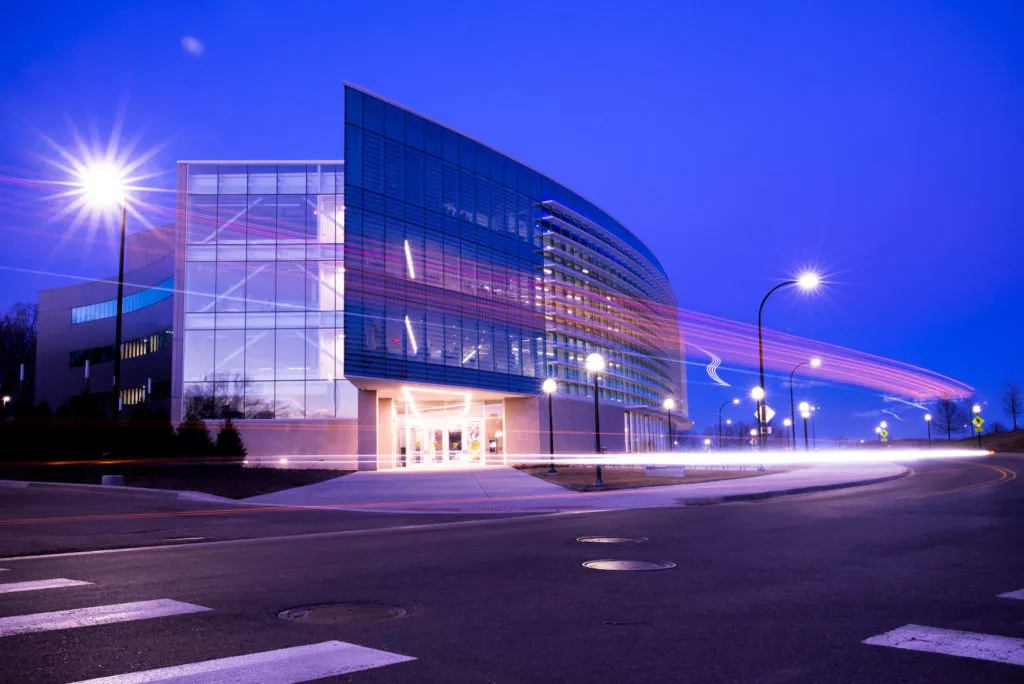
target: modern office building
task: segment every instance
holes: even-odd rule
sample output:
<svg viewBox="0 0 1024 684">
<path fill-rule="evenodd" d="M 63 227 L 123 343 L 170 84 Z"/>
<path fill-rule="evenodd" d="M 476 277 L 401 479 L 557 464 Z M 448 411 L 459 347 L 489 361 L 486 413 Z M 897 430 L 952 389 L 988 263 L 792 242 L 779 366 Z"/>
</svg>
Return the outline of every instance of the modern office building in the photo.
<svg viewBox="0 0 1024 684">
<path fill-rule="evenodd" d="M 583 366 L 592 351 L 604 355 L 608 368 L 599 376 L 602 446 L 607 452 L 655 451 L 667 449 L 668 419 L 663 400 L 673 397 L 675 433 L 690 427 L 675 296 L 657 258 L 632 233 L 592 203 L 541 174 L 461 134 L 355 87 L 345 86 L 345 158 L 315 161 L 184 161 L 178 167 L 178 209 L 169 269 L 157 276 L 174 280 L 171 418 L 235 419 L 253 459 L 328 460 L 340 467 L 379 468 L 509 462 L 518 455 L 548 453 L 548 409 L 540 385 L 546 377 L 558 380 L 553 409 L 558 453 L 594 452 L 594 382 Z"/>
</svg>

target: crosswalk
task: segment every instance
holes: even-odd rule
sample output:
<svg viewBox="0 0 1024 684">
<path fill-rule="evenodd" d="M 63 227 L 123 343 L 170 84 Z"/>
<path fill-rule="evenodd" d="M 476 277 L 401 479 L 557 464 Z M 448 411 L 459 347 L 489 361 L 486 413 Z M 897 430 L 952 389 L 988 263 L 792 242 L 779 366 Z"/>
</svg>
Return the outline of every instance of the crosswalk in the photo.
<svg viewBox="0 0 1024 684">
<path fill-rule="evenodd" d="M 870 637 L 861 642 L 868 645 L 939 654 L 1024 666 L 1024 639 L 1002 635 L 989 634 L 913 624 L 908 624 L 887 632 Z M 998 594 L 996 598 L 1024 600 L 1024 589 Z"/>
<path fill-rule="evenodd" d="M 193 684 L 230 681 L 234 684 L 294 684 L 412 661 L 413 657 L 339 641 L 334 640 L 253 653 L 233 654 L 223 658 L 178 664 L 162 668 L 124 673 L 80 681 L 75 684 L 136 684 L 165 682 L 179 684 Z M 153 599 L 11 616 L 0 618 L 0 638 L 144 620 L 151 620 L 191 614 L 213 612 L 213 608 L 166 598 Z M 11 595 L 25 592 L 68 589 L 95 585 L 91 582 L 65 578 L 52 578 L 0 583 L 0 595 Z"/>
</svg>

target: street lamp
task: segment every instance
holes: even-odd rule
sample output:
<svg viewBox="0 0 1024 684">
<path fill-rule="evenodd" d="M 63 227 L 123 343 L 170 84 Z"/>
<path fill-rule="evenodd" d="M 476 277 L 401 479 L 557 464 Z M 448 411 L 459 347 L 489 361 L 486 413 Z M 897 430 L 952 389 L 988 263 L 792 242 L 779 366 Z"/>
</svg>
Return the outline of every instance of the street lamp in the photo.
<svg viewBox="0 0 1024 684">
<path fill-rule="evenodd" d="M 595 352 L 588 355 L 585 361 L 585 367 L 587 371 L 593 375 L 594 391 L 595 435 L 595 445 L 597 456 L 596 468 L 595 487 L 604 488 L 604 484 L 602 478 L 602 470 L 600 462 L 601 452 L 599 404 L 599 389 L 598 382 L 599 374 L 605 370 L 606 365 L 604 357 L 600 354 Z"/>
<path fill-rule="evenodd" d="M 723 403 L 718 410 L 718 426 L 719 448 L 721 449 L 723 446 L 722 413 L 724 407 L 730 404 L 737 405 L 741 402 L 738 398 L 734 398 Z M 731 425 L 731 419 L 726 423 Z"/>
<path fill-rule="evenodd" d="M 123 299 L 126 231 L 126 220 L 128 207 L 125 171 L 107 160 L 78 167 L 75 172 L 76 179 L 73 184 L 79 189 L 86 203 L 95 210 L 109 210 L 119 205 L 121 209 L 121 218 L 116 308 L 114 355 L 113 384 L 116 406 L 114 417 L 115 422 L 120 419 L 121 407 L 121 355 L 123 316 Z"/>
<path fill-rule="evenodd" d="M 924 419 L 926 422 L 927 427 L 928 443 L 929 449 L 931 448 L 931 444 L 932 440 L 931 435 L 931 422 L 932 418 L 931 414 L 925 414 Z"/>
<path fill-rule="evenodd" d="M 980 415 L 982 408 L 979 404 L 975 403 L 972 408 L 972 412 L 976 417 L 980 417 Z M 979 450 L 982 447 L 982 431 L 979 425 L 978 427 L 975 428 L 977 433 L 978 443 Z"/>
<path fill-rule="evenodd" d="M 798 275 L 796 279 L 788 280 L 776 285 L 765 295 L 760 304 L 758 314 L 758 343 L 760 388 L 765 388 L 763 342 L 763 309 L 768 299 L 773 293 L 782 288 L 795 285 L 805 292 L 813 292 L 819 288 L 821 281 L 820 275 L 812 271 L 806 271 Z M 763 442 L 763 432 L 762 417 L 759 403 L 757 416 L 760 438 Z M 758 401 L 763 402 L 763 397 Z"/>
<path fill-rule="evenodd" d="M 783 422 L 784 427 L 786 427 L 787 431 L 786 437 L 787 443 L 791 443 L 794 438 L 794 432 L 792 428 L 793 424 L 793 420 L 789 418 L 785 418 Z"/>
<path fill-rule="evenodd" d="M 549 430 L 549 447 L 550 461 L 548 474 L 553 475 L 557 474 L 554 463 L 554 449 L 553 426 L 553 395 L 557 389 L 557 382 L 552 378 L 546 378 L 542 384 L 542 389 L 548 396 Z"/>
<path fill-rule="evenodd" d="M 820 358 L 815 357 L 798 364 L 791 370 L 789 384 L 790 388 L 791 410 L 791 419 L 794 424 L 795 422 L 794 393 L 794 374 L 799 368 L 805 365 L 809 365 L 814 368 L 820 367 L 822 362 Z M 793 449 L 795 452 L 796 446 L 795 430 L 792 436 L 792 443 Z"/>
<path fill-rule="evenodd" d="M 11 401 L 11 397 L 8 395 L 4 395 L 2 398 L 2 402 L 3 414 L 6 415 L 6 411 L 8 403 Z"/>
<path fill-rule="evenodd" d="M 663 405 L 666 411 L 668 424 L 668 451 L 672 451 L 673 436 L 672 417 L 672 411 L 675 407 L 675 400 L 671 397 L 669 397 L 664 400 Z"/>
<path fill-rule="evenodd" d="M 704 441 L 705 451 L 710 452 L 711 441 L 709 438 L 705 438 Z"/>
<path fill-rule="evenodd" d="M 757 440 L 758 430 L 752 427 L 749 432 L 751 439 L 751 445 L 756 451 L 757 445 Z"/>
<path fill-rule="evenodd" d="M 808 402 L 804 401 L 797 406 L 803 419 L 803 423 L 805 442 L 805 451 L 809 451 L 808 428 L 808 424 L 807 422 L 810 416 L 810 406 Z"/>
</svg>

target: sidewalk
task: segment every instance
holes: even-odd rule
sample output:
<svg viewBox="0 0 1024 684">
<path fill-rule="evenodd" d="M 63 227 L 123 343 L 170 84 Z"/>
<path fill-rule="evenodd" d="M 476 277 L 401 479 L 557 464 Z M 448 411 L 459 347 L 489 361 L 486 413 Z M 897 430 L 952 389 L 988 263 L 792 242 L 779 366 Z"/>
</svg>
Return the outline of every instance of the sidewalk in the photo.
<svg viewBox="0 0 1024 684">
<path fill-rule="evenodd" d="M 309 506 L 373 512 L 419 513 L 528 513 L 645 508 L 744 500 L 875 483 L 899 477 L 909 472 L 904 466 L 886 463 L 816 465 L 790 471 L 743 479 L 588 493 L 573 492 L 508 467 L 496 467 L 435 471 L 395 470 L 357 473 L 311 485 L 245 499 L 245 503 L 288 506 Z"/>
</svg>

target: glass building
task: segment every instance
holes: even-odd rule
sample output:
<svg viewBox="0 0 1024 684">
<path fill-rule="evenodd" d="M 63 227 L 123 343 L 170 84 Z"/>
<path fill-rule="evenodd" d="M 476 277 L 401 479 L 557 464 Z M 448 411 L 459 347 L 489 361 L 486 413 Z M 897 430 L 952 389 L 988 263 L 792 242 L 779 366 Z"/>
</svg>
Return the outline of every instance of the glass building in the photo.
<svg viewBox="0 0 1024 684">
<path fill-rule="evenodd" d="M 288 455 L 362 468 L 504 462 L 515 455 L 538 453 L 547 418 L 538 397 L 543 379 L 557 378 L 556 425 L 559 451 L 593 451 L 593 384 L 581 363 L 594 350 L 605 356 L 609 366 L 600 379 L 603 443 L 616 452 L 665 449 L 668 417 L 660 407 L 667 396 L 677 400 L 676 431 L 688 426 L 682 358 L 674 295 L 659 262 L 635 236 L 593 204 L 537 172 L 461 134 L 357 88 L 345 86 L 345 160 L 313 162 L 180 162 L 175 275 L 173 405 L 177 418 L 235 418 L 256 456 Z"/>
</svg>

